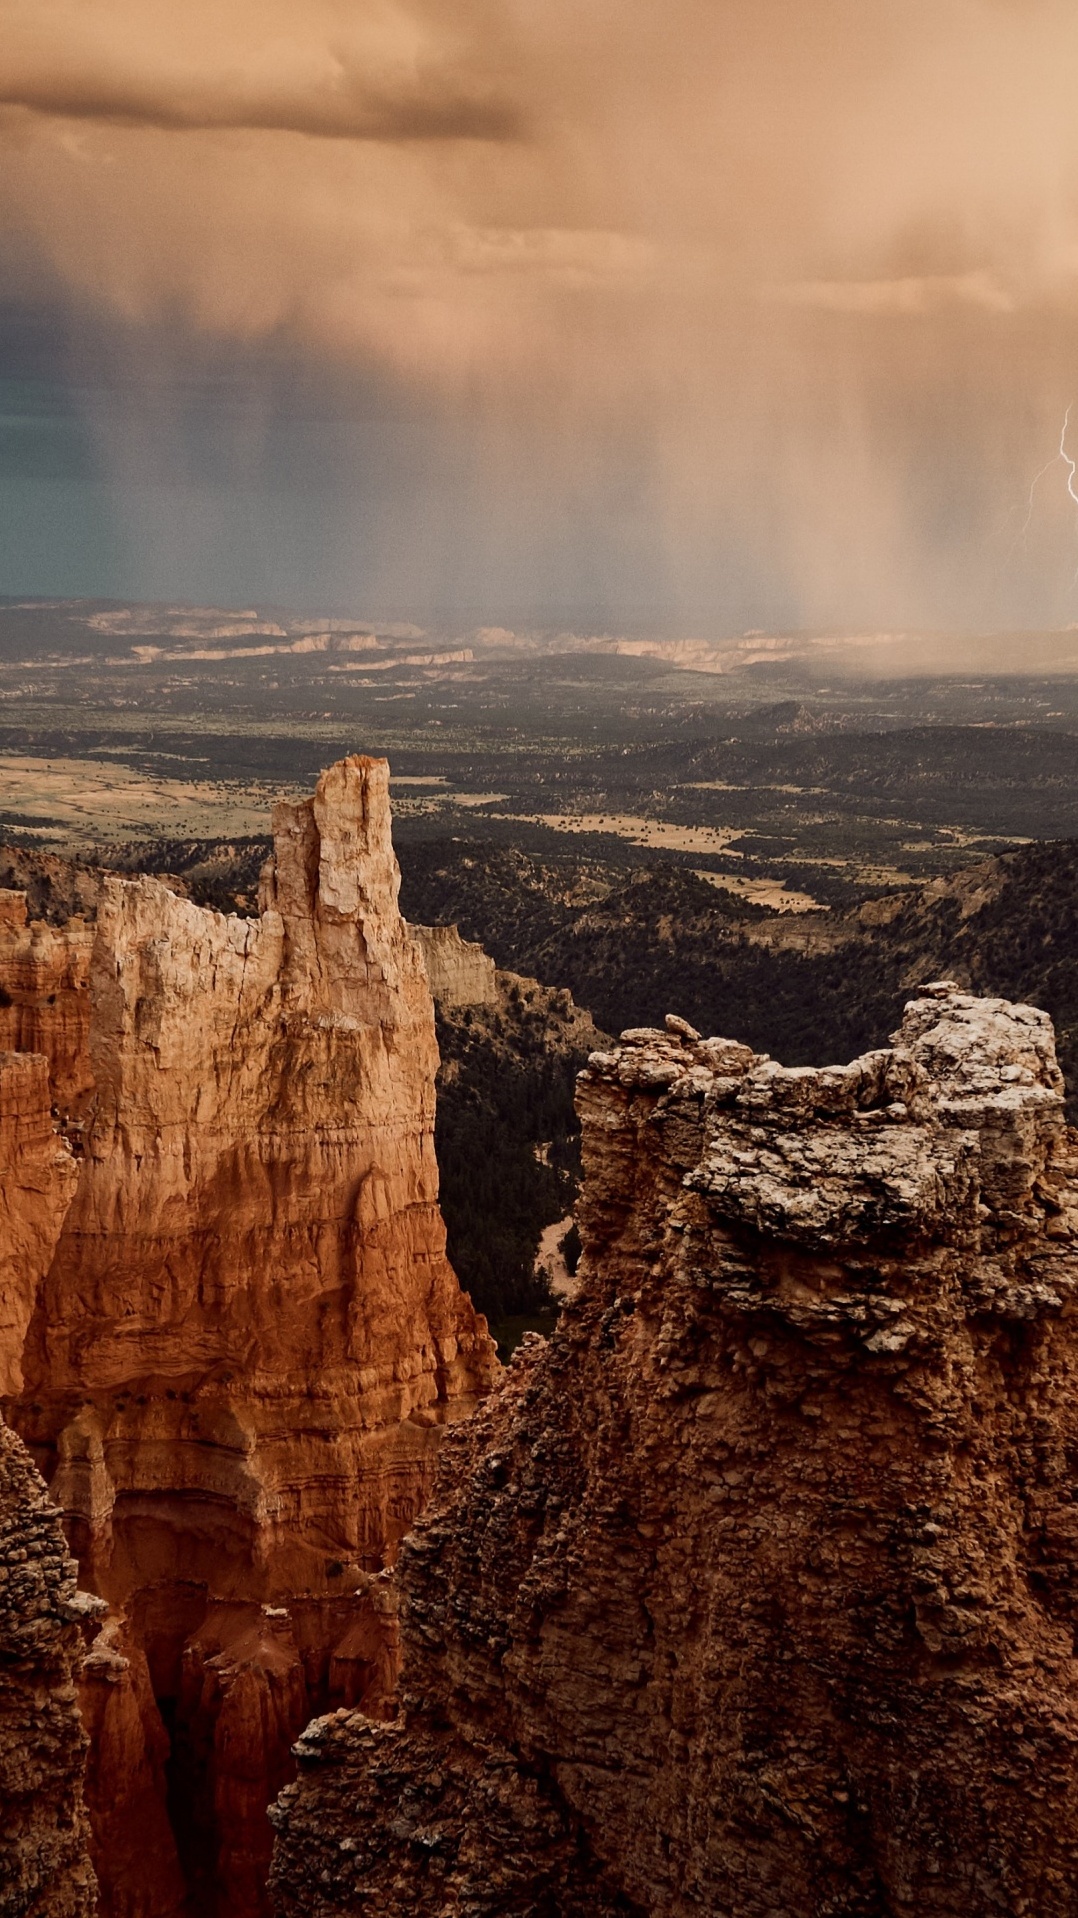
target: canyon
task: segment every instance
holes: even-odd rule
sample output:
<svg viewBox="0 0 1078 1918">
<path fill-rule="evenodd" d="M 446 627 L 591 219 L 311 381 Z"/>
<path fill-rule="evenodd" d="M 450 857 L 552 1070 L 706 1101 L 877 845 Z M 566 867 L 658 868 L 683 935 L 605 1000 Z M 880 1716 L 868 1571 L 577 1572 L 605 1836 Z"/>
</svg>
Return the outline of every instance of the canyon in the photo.
<svg viewBox="0 0 1078 1918">
<path fill-rule="evenodd" d="M 1039 1009 L 971 995 L 944 981 L 919 989 L 890 1045 L 833 1068 L 790 1068 L 672 1017 L 593 1057 L 578 1090 L 585 1135 L 579 1285 L 550 1340 L 525 1339 L 499 1389 L 445 1438 L 432 1497 L 398 1556 L 403 1666 L 395 1721 L 343 1708 L 314 1719 L 297 1744 L 298 1776 L 278 1797 L 272 1889 L 279 1918 L 328 1918 L 367 1909 L 385 1918 L 702 1917 L 955 1918 L 999 1912 L 1069 1918 L 1078 1856 L 1078 1541 L 1073 1484 L 1078 1445 L 1078 1143 L 1066 1127 L 1051 1021 Z"/>
<path fill-rule="evenodd" d="M 397 1626 L 392 1567 L 398 1546 L 428 1495 L 443 1429 L 472 1410 L 498 1376 L 493 1344 L 447 1262 L 433 1142 L 436 1052 L 433 1004 L 420 947 L 398 912 L 386 762 L 351 757 L 322 775 L 312 800 L 278 805 L 257 918 L 205 911 L 156 878 L 101 877 L 94 920 L 33 921 L 17 888 L 0 897 L 0 1036 L 13 1047 L 0 1080 L 1 1117 L 30 1127 L 33 1151 L 64 1189 L 52 1204 L 39 1164 L 34 1204 L 5 1189 L 5 1233 L 26 1251 L 4 1275 L 0 1311 L 3 1408 L 61 1511 L 81 1583 L 106 1609 L 87 1623 L 79 1705 L 91 1746 L 86 1792 L 102 1912 L 128 1918 L 262 1913 L 271 1838 L 264 1807 L 292 1774 L 291 1744 L 313 1713 L 337 1703 L 383 1712 L 395 1681 Z M 31 1239 L 35 1204 L 56 1219 L 55 1246 Z"/>
<path fill-rule="evenodd" d="M 322 774 L 312 800 L 278 805 L 255 915 L 225 915 L 192 903 L 179 880 L 62 869 L 29 853 L 0 876 L 0 1455 L 0 1918 L 344 1918 L 780 1918 L 1070 1918 L 1078 1856 L 1078 1518 L 1078 1137 L 1068 1130 L 1052 1023 L 1043 1011 L 941 982 L 917 988 L 891 1041 L 841 1066 L 783 1066 L 737 1039 L 707 1038 L 678 1016 L 607 1041 L 566 992 L 503 971 L 449 926 L 411 927 L 400 916 L 385 762 L 353 757 Z M 447 1257 L 434 1151 L 437 998 L 444 1100 L 478 1112 L 551 1053 L 558 1086 L 590 1048 L 576 1087 L 583 1153 L 578 1280 L 548 1340 L 527 1333 L 506 1371 Z"/>
</svg>

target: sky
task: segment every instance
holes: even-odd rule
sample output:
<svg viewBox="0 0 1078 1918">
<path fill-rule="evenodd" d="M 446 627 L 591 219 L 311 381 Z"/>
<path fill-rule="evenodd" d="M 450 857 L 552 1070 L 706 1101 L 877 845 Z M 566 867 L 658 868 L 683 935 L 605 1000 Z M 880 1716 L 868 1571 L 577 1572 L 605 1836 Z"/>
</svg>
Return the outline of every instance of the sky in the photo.
<svg viewBox="0 0 1078 1918">
<path fill-rule="evenodd" d="M 1078 622 L 1078 135 L 1078 8 L 1064 0 L 464 0 L 0 0 L 0 591 L 273 604 L 465 627 L 490 623 L 716 635 L 762 627 L 1001 630 Z"/>
</svg>

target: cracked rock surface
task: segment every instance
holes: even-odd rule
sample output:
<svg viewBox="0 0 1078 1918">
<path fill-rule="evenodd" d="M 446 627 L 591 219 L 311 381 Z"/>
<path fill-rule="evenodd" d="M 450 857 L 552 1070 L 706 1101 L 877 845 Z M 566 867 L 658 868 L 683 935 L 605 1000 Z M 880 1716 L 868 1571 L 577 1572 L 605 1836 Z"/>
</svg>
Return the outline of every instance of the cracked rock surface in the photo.
<svg viewBox="0 0 1078 1918">
<path fill-rule="evenodd" d="M 1078 1850 L 1078 1323 L 1078 1152 L 1065 1126 L 1051 1024 L 1038 1010 L 961 994 L 945 982 L 921 990 L 890 1047 L 836 1069 L 791 1071 L 672 1019 L 594 1057 L 579 1083 L 586 1169 L 580 1290 L 549 1341 L 527 1339 L 500 1390 L 444 1444 L 433 1498 L 399 1556 L 404 1666 L 399 1721 L 379 1726 L 348 1710 L 317 1720 L 297 1748 L 299 1776 L 278 1801 L 272 1887 L 281 1918 L 368 1911 L 382 1918 L 494 1918 L 501 1914 L 647 1913 L 652 1918 L 991 1918 L 1072 1918 Z"/>
</svg>

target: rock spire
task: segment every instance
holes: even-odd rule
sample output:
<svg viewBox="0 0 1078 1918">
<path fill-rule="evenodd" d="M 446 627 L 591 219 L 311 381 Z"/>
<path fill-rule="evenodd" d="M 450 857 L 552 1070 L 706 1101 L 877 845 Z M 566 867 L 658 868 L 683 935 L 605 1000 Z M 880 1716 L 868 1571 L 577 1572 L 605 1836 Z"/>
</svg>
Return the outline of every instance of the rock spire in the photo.
<svg viewBox="0 0 1078 1918">
<path fill-rule="evenodd" d="M 392 1681 L 395 1619 L 380 1578 L 426 1497 L 442 1427 L 473 1407 L 497 1373 L 492 1344 L 446 1260 L 433 1143 L 436 1049 L 433 1009 L 420 949 L 399 914 L 385 761 L 353 757 L 325 772 L 311 801 L 277 806 L 260 916 L 248 920 L 204 911 L 152 878 L 106 878 L 99 898 L 89 978 L 88 1078 L 92 1081 L 79 1179 L 51 1264 L 21 1313 L 26 1337 L 8 1341 L 9 1410 L 63 1511 L 83 1580 L 113 1608 L 87 1663 L 85 1713 L 96 1742 L 92 1800 L 106 1909 L 164 1918 L 191 1894 L 199 1911 L 245 1918 L 261 1908 L 270 1837 L 264 1805 L 290 1774 L 289 1745 L 313 1710 L 335 1699 L 377 1707 Z"/>
</svg>

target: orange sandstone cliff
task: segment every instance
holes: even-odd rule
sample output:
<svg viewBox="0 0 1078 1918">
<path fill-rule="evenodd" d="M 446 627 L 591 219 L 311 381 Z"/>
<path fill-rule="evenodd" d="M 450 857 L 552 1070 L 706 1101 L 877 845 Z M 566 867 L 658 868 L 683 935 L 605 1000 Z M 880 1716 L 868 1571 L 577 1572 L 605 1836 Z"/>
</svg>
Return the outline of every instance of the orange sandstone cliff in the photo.
<svg viewBox="0 0 1078 1918">
<path fill-rule="evenodd" d="M 228 918 L 196 907 L 151 878 L 104 880 L 93 941 L 86 1079 L 92 1082 L 79 1180 L 51 1265 L 35 1292 L 23 1342 L 8 1340 L 9 1411 L 63 1510 L 82 1579 L 113 1608 L 87 1659 L 83 1709 L 95 1748 L 88 1778 L 104 1910 L 132 1918 L 186 1911 L 242 1918 L 261 1909 L 270 1838 L 264 1805 L 291 1774 L 290 1744 L 312 1712 L 336 1700 L 377 1710 L 393 1684 L 397 1621 L 385 1570 L 428 1493 L 441 1427 L 472 1407 L 496 1374 L 492 1343 L 446 1262 L 433 1144 L 436 1049 L 432 1003 L 420 949 L 399 915 L 385 762 L 353 757 L 323 775 L 312 801 L 278 806 L 260 918 Z"/>
<path fill-rule="evenodd" d="M 652 1918 L 964 1918 L 1072 1918 L 1078 1850 L 1078 1318 L 1078 1166 L 1046 1015 L 937 985 L 910 1004 L 893 1046 L 832 1070 L 787 1069 L 673 1020 L 594 1057 L 579 1086 L 585 1148 L 582 1284 L 549 1343 L 528 1340 L 498 1393 L 445 1444 L 434 1497 L 402 1551 L 402 1717 L 391 1725 L 345 1709 L 316 1719 L 298 1744 L 299 1775 L 275 1807 L 274 1895 L 281 1918 L 377 1911 L 381 1918 L 606 1918 L 636 1912 Z"/>
<path fill-rule="evenodd" d="M 23 1383 L 23 1349 L 42 1277 L 48 1267 L 78 1180 L 78 1166 L 65 1140 L 60 1137 L 52 1116 L 48 1058 L 39 1053 L 0 1051 L 0 1395 L 18 1394 Z"/>
</svg>

